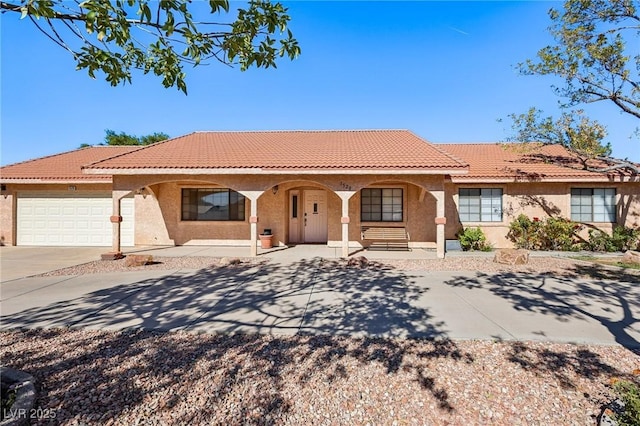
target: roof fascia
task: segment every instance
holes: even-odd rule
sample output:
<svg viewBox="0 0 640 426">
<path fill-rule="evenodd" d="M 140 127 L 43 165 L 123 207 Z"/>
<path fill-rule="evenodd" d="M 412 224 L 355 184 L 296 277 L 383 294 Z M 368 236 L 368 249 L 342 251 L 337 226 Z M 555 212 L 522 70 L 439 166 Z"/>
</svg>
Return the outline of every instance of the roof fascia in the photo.
<svg viewBox="0 0 640 426">
<path fill-rule="evenodd" d="M 365 174 L 369 175 L 386 174 L 414 175 L 418 174 L 422 175 L 427 174 L 442 175 L 440 174 L 459 175 L 463 175 L 469 172 L 465 169 L 272 169 L 250 168 L 165 168 L 150 169 L 142 168 L 110 169 L 86 168 L 82 171 L 87 174 L 130 175 L 157 175 L 176 174 L 209 175 L 213 174 L 220 175 L 271 175 L 275 174 L 282 175 L 292 174 L 299 175 L 304 175 L 308 174 L 313 175 L 321 174 L 332 175 L 360 175 Z"/>
<path fill-rule="evenodd" d="M 112 178 L 104 176 L 106 177 L 102 179 L 97 178 L 77 179 L 52 179 L 30 178 L 0 178 L 0 183 L 13 184 L 67 184 L 71 183 L 76 184 L 97 184 L 112 183 Z"/>
<path fill-rule="evenodd" d="M 460 176 L 451 178 L 452 183 L 549 183 L 594 182 L 610 183 L 611 182 L 639 182 L 627 176 L 611 179 L 604 177 L 594 178 L 596 177 L 565 177 L 551 178 L 529 179 L 524 178 L 520 179 L 516 178 L 491 178 L 473 177 Z"/>
</svg>

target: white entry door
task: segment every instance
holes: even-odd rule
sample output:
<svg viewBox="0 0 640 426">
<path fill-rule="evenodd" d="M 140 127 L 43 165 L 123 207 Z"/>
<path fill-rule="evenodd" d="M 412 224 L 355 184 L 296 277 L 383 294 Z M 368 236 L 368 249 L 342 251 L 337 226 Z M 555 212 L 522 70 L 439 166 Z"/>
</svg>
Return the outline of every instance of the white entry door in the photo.
<svg viewBox="0 0 640 426">
<path fill-rule="evenodd" d="M 110 193 L 52 193 L 19 193 L 17 200 L 17 245 L 30 246 L 110 246 L 112 242 L 112 225 L 109 219 L 112 213 L 112 199 Z M 123 219 L 121 226 L 121 246 L 133 246 L 134 228 L 134 198 L 124 198 L 121 202 L 121 212 Z"/>
<path fill-rule="evenodd" d="M 326 192 L 322 190 L 308 190 L 304 192 L 304 242 L 309 243 L 326 243 L 328 238 L 327 203 L 327 199 Z"/>
</svg>

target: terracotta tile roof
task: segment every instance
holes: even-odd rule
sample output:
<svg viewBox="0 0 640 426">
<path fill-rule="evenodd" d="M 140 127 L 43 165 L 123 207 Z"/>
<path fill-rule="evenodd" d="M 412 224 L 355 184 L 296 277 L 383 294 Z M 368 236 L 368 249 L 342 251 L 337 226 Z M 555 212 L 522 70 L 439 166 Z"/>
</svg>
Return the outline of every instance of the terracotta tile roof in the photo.
<svg viewBox="0 0 640 426">
<path fill-rule="evenodd" d="M 97 162 L 85 168 L 88 172 L 104 169 L 114 173 L 119 169 L 201 169 L 260 169 L 266 171 L 368 169 L 390 170 L 445 169 L 466 171 L 466 164 L 439 148 L 406 130 L 352 130 L 348 131 L 282 131 L 226 132 L 197 132 L 148 146 L 134 152 Z"/>
<path fill-rule="evenodd" d="M 98 146 L 83 148 L 76 150 L 39 158 L 9 165 L 0 168 L 0 181 L 5 182 L 20 180 L 31 180 L 35 182 L 46 181 L 59 181 L 63 182 L 76 181 L 111 181 L 111 175 L 88 175 L 82 173 L 82 166 L 88 164 L 125 153 L 129 153 L 140 148 L 139 146 Z"/>
<path fill-rule="evenodd" d="M 438 144 L 438 146 L 465 161 L 469 164 L 469 174 L 452 177 L 453 181 L 485 180 L 518 181 L 553 180 L 620 180 L 622 175 L 618 172 L 612 172 L 608 174 L 592 172 L 581 169 L 582 165 L 576 157 L 560 145 L 544 145 L 536 143 L 477 143 L 473 144 Z"/>
</svg>

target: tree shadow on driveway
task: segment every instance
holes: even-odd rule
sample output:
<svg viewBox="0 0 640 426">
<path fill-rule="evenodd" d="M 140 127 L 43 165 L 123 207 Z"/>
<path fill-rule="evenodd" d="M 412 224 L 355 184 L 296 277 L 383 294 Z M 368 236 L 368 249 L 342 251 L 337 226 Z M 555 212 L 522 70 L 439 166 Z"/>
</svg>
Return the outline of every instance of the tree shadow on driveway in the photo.
<svg viewBox="0 0 640 426">
<path fill-rule="evenodd" d="M 491 274 L 477 273 L 475 277 L 463 276 L 456 276 L 445 282 L 446 285 L 471 289 L 483 289 L 509 302 L 515 310 L 552 316 L 559 321 L 565 322 L 570 319 L 581 320 L 590 319 L 598 322 L 612 335 L 617 343 L 629 349 L 640 349 L 640 343 L 632 333 L 638 335 L 640 331 L 636 326 L 640 320 L 640 275 L 610 268 L 592 266 L 574 265 L 561 274 L 504 272 Z"/>
<path fill-rule="evenodd" d="M 76 298 L 26 310 L 2 318 L 4 328 L 61 327 L 65 326 L 98 329 L 140 328 L 154 330 L 189 330 L 211 332 L 251 332 L 285 334 L 337 334 L 367 336 L 446 338 L 444 324 L 434 321 L 427 308 L 419 306 L 418 299 L 429 289 L 417 284 L 413 278 L 402 271 L 376 265 L 366 268 L 350 267 L 338 262 L 317 258 L 286 265 L 271 264 L 249 265 L 244 264 L 202 269 L 194 272 L 178 272 L 156 279 L 150 279 L 91 292 Z M 64 281 L 57 291 L 64 292 Z"/>
<path fill-rule="evenodd" d="M 437 423 L 438 413 L 454 416 L 450 423 L 456 424 L 456 400 L 449 377 L 437 377 L 437 366 L 443 363 L 466 366 L 491 363 L 461 349 L 460 344 L 448 339 L 445 324 L 435 322 L 428 309 L 419 306 L 418 299 L 430 290 L 404 271 L 381 267 L 351 268 L 334 261 L 311 259 L 285 266 L 269 264 L 206 268 L 193 273 L 174 273 L 160 278 L 93 292 L 67 302 L 26 310 L 8 319 L 14 327 L 34 327 L 45 322 L 89 328 L 147 328 L 155 331 L 128 330 L 109 333 L 94 331 L 36 330 L 0 334 L 2 362 L 32 373 L 45 389 L 38 402 L 41 407 L 57 407 L 60 423 L 76 420 L 94 424 L 112 421 L 126 423 L 143 418 L 171 422 L 174 409 L 181 414 L 180 424 L 277 424 L 296 410 L 297 394 L 315 386 L 342 386 L 355 404 L 368 400 L 364 390 L 350 388 L 349 375 L 358 370 L 402 379 L 433 404 L 433 409 L 424 408 L 425 422 Z M 506 353 L 512 363 L 538 375 L 558 369 L 557 382 L 572 387 L 571 375 L 562 375 L 567 367 L 580 376 L 620 373 L 592 352 L 578 348 L 568 353 L 517 343 Z M 496 284 L 481 276 L 466 284 L 494 288 Z M 158 330 L 218 331 L 223 334 L 167 333 Z M 392 392 L 373 383 L 371 393 Z M 193 381 L 206 382 L 206 388 L 191 389 Z M 538 300 L 526 303 L 522 309 L 537 309 Z M 436 340 L 403 339 L 396 336 L 429 337 Z M 293 337 L 263 335 L 297 332 Z M 92 402 L 90 409 L 81 414 L 88 397 Z M 388 418 L 374 418 L 373 423 L 384 423 Z M 370 401 L 383 401 L 379 394 Z M 367 337 L 345 337 L 362 334 Z"/>
</svg>

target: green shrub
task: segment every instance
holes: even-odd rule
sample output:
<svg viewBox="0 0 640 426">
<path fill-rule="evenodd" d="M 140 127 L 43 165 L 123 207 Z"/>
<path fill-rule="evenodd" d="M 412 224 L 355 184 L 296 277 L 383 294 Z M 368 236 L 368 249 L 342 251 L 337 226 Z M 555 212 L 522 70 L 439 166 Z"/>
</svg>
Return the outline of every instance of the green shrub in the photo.
<svg viewBox="0 0 640 426">
<path fill-rule="evenodd" d="M 640 229 L 638 228 L 627 227 L 618 225 L 614 227 L 612 237 L 614 244 L 618 251 L 636 250 L 640 249 Z"/>
<path fill-rule="evenodd" d="M 487 242 L 486 237 L 483 232 L 479 227 L 474 228 L 466 228 L 458 233 L 458 238 L 460 242 L 461 246 L 464 251 L 468 251 L 472 250 L 477 251 L 491 251 L 492 247 L 490 243 Z"/>
<path fill-rule="evenodd" d="M 581 247 L 579 238 L 577 234 L 582 227 L 577 223 L 567 219 L 558 217 L 550 217 L 545 220 L 540 220 L 536 218 L 532 220 L 522 213 L 510 224 L 507 238 L 512 241 L 517 248 L 522 248 L 532 250 L 555 250 L 572 251 L 577 250 Z"/>
<path fill-rule="evenodd" d="M 534 250 L 539 248 L 540 244 L 538 240 L 538 231 L 540 224 L 538 221 L 533 221 L 527 216 L 521 213 L 509 226 L 509 231 L 506 237 L 513 242 L 517 248 L 530 249 Z"/>
<path fill-rule="evenodd" d="M 549 217 L 543 224 L 540 230 L 541 233 L 540 238 L 543 243 L 542 245 L 544 250 L 577 251 L 581 246 L 580 242 L 577 236 L 577 232 L 581 229 L 581 225 L 564 218 Z"/>
<path fill-rule="evenodd" d="M 619 396 L 624 405 L 624 410 L 620 413 L 615 415 L 615 419 L 620 426 L 640 425 L 640 389 L 637 383 L 625 380 L 621 380 L 616 382 L 613 386 L 614 389 Z"/>
<path fill-rule="evenodd" d="M 589 240 L 585 247 L 592 251 L 607 252 L 611 252 L 631 250 L 635 250 L 640 249 L 640 229 L 621 226 L 615 226 L 611 235 L 599 229 L 589 230 Z"/>
<path fill-rule="evenodd" d="M 592 229 L 588 231 L 589 236 L 589 240 L 585 246 L 586 249 L 597 252 L 612 252 L 616 251 L 613 242 L 612 237 L 607 233 L 601 230 L 597 229 Z"/>
</svg>

